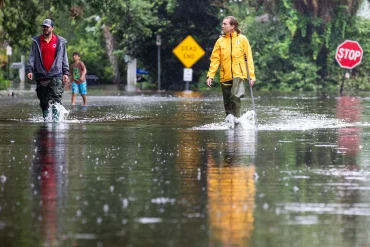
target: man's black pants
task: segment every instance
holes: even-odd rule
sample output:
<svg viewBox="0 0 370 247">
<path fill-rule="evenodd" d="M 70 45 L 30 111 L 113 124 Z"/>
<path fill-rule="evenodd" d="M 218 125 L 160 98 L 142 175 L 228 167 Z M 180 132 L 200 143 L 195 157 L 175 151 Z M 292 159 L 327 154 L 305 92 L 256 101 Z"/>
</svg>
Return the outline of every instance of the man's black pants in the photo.
<svg viewBox="0 0 370 247">
<path fill-rule="evenodd" d="M 40 102 L 40 106 L 43 111 L 48 109 L 49 108 L 49 104 L 57 103 L 61 104 L 62 99 L 62 95 L 64 91 L 63 84 L 61 76 L 60 78 L 52 78 L 50 82 L 49 82 L 47 86 L 42 86 L 38 80 L 37 84 L 37 88 L 36 89 L 38 99 L 39 98 Z"/>
</svg>

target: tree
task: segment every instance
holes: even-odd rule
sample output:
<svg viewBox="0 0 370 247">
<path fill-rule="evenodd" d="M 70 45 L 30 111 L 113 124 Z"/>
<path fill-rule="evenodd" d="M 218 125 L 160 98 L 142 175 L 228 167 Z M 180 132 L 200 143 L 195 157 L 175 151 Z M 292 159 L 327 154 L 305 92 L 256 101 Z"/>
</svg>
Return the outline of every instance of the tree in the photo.
<svg viewBox="0 0 370 247">
<path fill-rule="evenodd" d="M 17 47 L 21 52 L 25 52 L 29 50 L 30 38 L 31 37 L 40 30 L 39 25 L 35 25 L 40 18 L 41 12 L 43 9 L 44 5 L 35 0 L 24 1 L 20 0 L 1 0 L 1 10 L 0 23 L 2 30 L 3 35 L 0 36 L 1 42 L 6 42 L 13 47 Z M 28 10 L 32 9 L 32 11 Z"/>
<path fill-rule="evenodd" d="M 169 89 L 183 89 L 185 84 L 181 84 L 182 80 L 182 71 L 184 67 L 181 63 L 175 56 L 172 51 L 186 36 L 191 35 L 200 45 L 206 51 L 206 55 L 194 65 L 194 81 L 196 81 L 202 71 L 208 69 L 209 63 L 209 56 L 214 44 L 217 39 L 219 34 L 218 30 L 220 26 L 218 16 L 218 9 L 206 0 L 172 0 L 170 1 L 153 1 L 155 12 L 158 23 L 153 23 L 151 27 L 153 31 L 151 35 L 147 35 L 144 39 L 139 42 L 140 48 L 136 54 L 138 58 L 142 61 L 143 65 L 148 68 L 154 78 L 157 64 L 157 57 L 155 41 L 155 35 L 160 34 L 162 38 L 161 54 L 162 64 L 162 88 Z"/>
<path fill-rule="evenodd" d="M 337 0 L 320 1 L 312 0 L 303 1 L 295 0 L 276 0 L 272 1 L 260 0 L 255 3 L 249 2 L 256 14 L 255 15 L 267 13 L 269 17 L 269 23 L 263 23 L 250 19 L 245 19 L 244 26 L 251 26 L 249 35 L 255 55 L 255 61 L 257 69 L 257 74 L 263 82 L 269 82 L 267 89 L 279 89 L 289 90 L 314 89 L 327 86 L 328 80 L 336 85 L 338 78 L 338 70 L 333 65 L 334 55 L 332 54 L 336 47 L 344 38 L 358 36 L 353 32 L 355 28 L 349 31 L 348 26 L 355 27 L 356 18 L 353 18 L 362 0 L 353 1 Z M 265 85 L 257 83 L 257 87 L 265 87 Z M 264 72 L 258 75 L 258 71 Z"/>
</svg>

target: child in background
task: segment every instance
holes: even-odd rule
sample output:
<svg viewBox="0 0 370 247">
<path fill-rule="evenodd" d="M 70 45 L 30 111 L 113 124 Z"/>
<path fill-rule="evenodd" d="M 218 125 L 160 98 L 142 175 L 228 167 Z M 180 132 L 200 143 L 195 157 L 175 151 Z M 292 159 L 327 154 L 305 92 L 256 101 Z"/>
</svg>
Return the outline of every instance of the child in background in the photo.
<svg viewBox="0 0 370 247">
<path fill-rule="evenodd" d="M 83 106 L 87 106 L 86 100 L 87 88 L 86 78 L 85 77 L 87 72 L 86 68 L 84 64 L 80 59 L 81 59 L 80 53 L 78 52 L 73 52 L 73 59 L 74 63 L 70 65 L 70 75 L 72 83 L 72 105 L 76 105 L 76 96 L 79 92 L 81 94 L 83 101 Z"/>
</svg>

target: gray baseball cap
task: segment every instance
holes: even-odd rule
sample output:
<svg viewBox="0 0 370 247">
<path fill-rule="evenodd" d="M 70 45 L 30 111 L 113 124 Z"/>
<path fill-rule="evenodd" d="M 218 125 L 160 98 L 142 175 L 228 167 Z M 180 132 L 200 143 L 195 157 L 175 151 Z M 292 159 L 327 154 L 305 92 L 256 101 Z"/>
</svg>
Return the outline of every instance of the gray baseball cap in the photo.
<svg viewBox="0 0 370 247">
<path fill-rule="evenodd" d="M 51 27 L 49 26 L 54 27 L 54 22 L 50 19 L 45 19 L 42 24 L 41 26 L 46 26 Z"/>
</svg>

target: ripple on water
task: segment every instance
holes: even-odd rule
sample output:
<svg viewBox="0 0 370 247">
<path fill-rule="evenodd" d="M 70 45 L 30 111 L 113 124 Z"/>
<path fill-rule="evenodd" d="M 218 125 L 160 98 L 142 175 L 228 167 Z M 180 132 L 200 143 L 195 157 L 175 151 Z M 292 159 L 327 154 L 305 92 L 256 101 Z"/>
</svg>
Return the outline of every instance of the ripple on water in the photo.
<svg viewBox="0 0 370 247">
<path fill-rule="evenodd" d="M 287 203 L 279 203 L 275 206 L 280 209 L 280 213 L 304 213 L 327 214 L 344 215 L 363 216 L 370 216 L 370 204 L 366 203 L 352 203 L 354 204 L 346 203 L 298 203 L 291 202 Z"/>
<path fill-rule="evenodd" d="M 163 221 L 162 218 L 152 217 L 140 217 L 142 218 L 138 218 L 137 217 L 136 222 L 143 224 L 148 224 L 159 223 Z"/>
<path fill-rule="evenodd" d="M 79 119 L 78 120 L 77 116 L 72 116 L 70 115 L 66 118 L 60 120 L 59 123 L 84 123 L 105 122 L 114 122 L 118 121 L 131 120 L 143 118 L 144 117 L 130 115 L 128 114 L 120 114 L 108 113 L 104 116 L 100 117 L 91 117 Z M 40 116 L 34 116 L 25 120 L 15 119 L 11 119 L 14 121 L 18 121 L 28 123 L 43 123 L 44 121 L 42 117 Z M 52 120 L 50 121 L 46 121 L 49 122 L 53 122 Z"/>
</svg>

